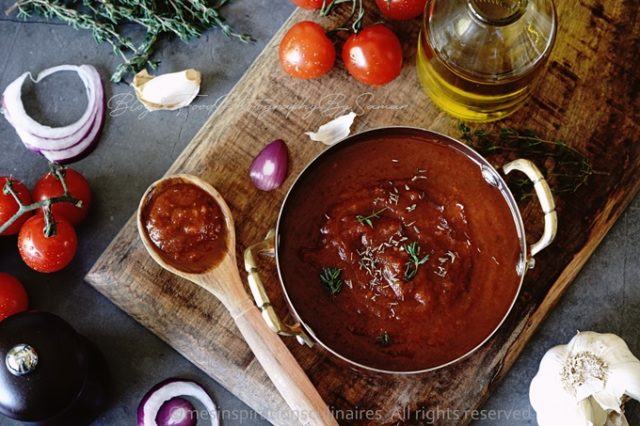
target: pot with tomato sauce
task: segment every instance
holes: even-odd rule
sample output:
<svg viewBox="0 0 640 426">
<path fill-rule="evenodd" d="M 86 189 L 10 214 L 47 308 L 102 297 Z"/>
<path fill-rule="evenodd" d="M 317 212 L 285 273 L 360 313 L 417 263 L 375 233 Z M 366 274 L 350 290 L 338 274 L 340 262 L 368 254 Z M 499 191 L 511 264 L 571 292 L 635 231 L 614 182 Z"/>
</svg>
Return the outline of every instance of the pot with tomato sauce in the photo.
<svg viewBox="0 0 640 426">
<path fill-rule="evenodd" d="M 323 152 L 300 174 L 283 203 L 275 235 L 275 251 L 279 276 L 291 310 L 307 333 L 329 352 L 355 366 L 387 373 L 416 373 L 443 367 L 463 358 L 485 343 L 501 325 L 517 298 L 526 270 L 533 265 L 533 256 L 554 240 L 557 219 L 551 194 L 540 172 L 528 160 L 517 160 L 505 166 L 505 172 L 518 169 L 532 179 L 545 213 L 545 232 L 540 241 L 527 248 L 522 219 L 513 196 L 501 176 L 484 158 L 467 146 L 447 136 L 420 129 L 398 127 L 372 130 L 348 138 Z M 252 274 L 250 282 L 254 288 L 256 275 Z"/>
</svg>

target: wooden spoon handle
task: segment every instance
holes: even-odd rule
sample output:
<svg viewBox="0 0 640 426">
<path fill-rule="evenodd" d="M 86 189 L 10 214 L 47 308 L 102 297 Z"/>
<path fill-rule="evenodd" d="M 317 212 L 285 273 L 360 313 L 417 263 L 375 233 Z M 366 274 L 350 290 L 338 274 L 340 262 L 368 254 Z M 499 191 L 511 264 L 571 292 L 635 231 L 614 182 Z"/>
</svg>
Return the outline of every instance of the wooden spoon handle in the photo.
<svg viewBox="0 0 640 426">
<path fill-rule="evenodd" d="M 301 367 L 281 339 L 267 326 L 254 303 L 247 298 L 230 310 L 236 324 L 249 346 L 269 377 L 294 413 L 303 425 L 313 425 L 326 426 L 337 425 L 336 420 Z"/>
</svg>

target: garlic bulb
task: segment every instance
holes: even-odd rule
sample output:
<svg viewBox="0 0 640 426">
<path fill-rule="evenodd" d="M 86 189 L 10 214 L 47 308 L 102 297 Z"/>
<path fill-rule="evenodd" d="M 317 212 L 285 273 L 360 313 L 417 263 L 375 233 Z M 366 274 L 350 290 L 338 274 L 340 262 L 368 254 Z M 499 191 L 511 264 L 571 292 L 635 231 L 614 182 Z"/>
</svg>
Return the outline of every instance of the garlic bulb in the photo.
<svg viewBox="0 0 640 426">
<path fill-rule="evenodd" d="M 530 401 L 536 412 L 539 426 L 628 426 L 622 406 L 629 397 L 640 401 L 640 362 L 630 351 L 624 340 L 614 334 L 601 334 L 593 332 L 579 332 L 567 345 L 557 346 L 549 350 L 542 359 L 537 375 L 533 378 L 530 388 Z"/>
<path fill-rule="evenodd" d="M 194 69 L 188 69 L 183 71 L 155 76 L 150 75 L 145 69 L 135 75 L 132 84 L 137 98 L 149 111 L 162 110 L 173 110 L 187 106 L 193 101 L 199 92 L 201 81 L 201 73 Z"/>
</svg>

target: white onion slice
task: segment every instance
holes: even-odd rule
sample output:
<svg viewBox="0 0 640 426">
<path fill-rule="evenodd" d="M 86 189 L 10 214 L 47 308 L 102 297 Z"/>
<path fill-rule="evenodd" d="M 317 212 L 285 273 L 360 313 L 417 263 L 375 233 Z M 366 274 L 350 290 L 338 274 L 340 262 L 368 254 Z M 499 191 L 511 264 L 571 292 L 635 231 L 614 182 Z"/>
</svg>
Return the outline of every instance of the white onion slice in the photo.
<svg viewBox="0 0 640 426">
<path fill-rule="evenodd" d="M 88 99 L 87 107 L 81 118 L 71 125 L 59 127 L 51 127 L 43 125 L 32 118 L 25 111 L 21 95 L 22 85 L 30 73 L 25 73 L 11 83 L 3 92 L 1 112 L 14 128 L 25 146 L 32 151 L 41 153 L 51 161 L 60 162 L 68 162 L 81 156 L 96 141 L 104 119 L 104 91 L 99 73 L 93 66 L 89 65 L 76 66 L 72 65 L 62 65 L 43 70 L 33 80 L 35 84 L 55 72 L 69 71 L 76 72 L 83 82 Z"/>
<path fill-rule="evenodd" d="M 139 405 L 137 415 L 137 422 L 138 426 L 156 426 L 156 417 L 163 404 L 175 397 L 180 397 L 185 396 L 194 398 L 203 404 L 208 413 L 212 426 L 217 426 L 220 424 L 216 406 L 212 399 L 200 385 L 192 381 L 176 379 L 169 379 L 156 385 L 144 396 Z"/>
</svg>

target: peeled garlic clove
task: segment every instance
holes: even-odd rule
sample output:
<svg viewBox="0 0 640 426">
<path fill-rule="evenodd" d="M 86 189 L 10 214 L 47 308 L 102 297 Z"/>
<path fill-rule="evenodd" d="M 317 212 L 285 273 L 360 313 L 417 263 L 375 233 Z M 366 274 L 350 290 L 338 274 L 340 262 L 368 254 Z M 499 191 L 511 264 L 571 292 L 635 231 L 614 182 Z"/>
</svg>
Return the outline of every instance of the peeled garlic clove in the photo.
<svg viewBox="0 0 640 426">
<path fill-rule="evenodd" d="M 330 146 L 347 137 L 350 133 L 351 126 L 356 116 L 356 112 L 351 112 L 341 116 L 319 127 L 317 132 L 305 132 L 312 140 L 321 142 Z"/>
<path fill-rule="evenodd" d="M 132 85 L 134 88 L 136 96 L 141 103 L 150 111 L 161 110 L 175 110 L 189 105 L 199 93 L 201 81 L 201 73 L 194 69 L 188 69 L 183 71 L 153 76 L 144 70 L 135 75 Z"/>
</svg>

